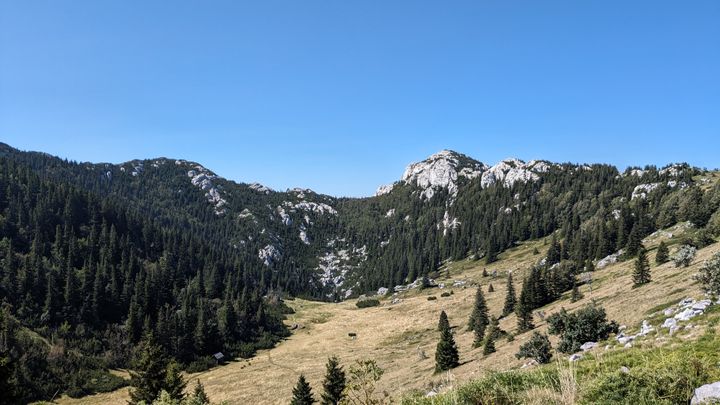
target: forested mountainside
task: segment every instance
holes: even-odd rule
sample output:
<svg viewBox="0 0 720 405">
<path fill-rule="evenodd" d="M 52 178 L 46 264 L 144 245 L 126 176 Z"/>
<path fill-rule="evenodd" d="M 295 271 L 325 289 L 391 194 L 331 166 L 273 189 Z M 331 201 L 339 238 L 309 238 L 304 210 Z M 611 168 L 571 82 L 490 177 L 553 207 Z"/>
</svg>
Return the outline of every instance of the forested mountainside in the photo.
<svg viewBox="0 0 720 405">
<path fill-rule="evenodd" d="M 491 167 L 456 152 L 443 151 L 409 167 L 397 183 L 379 188 L 377 196 L 359 199 L 330 197 L 299 188 L 280 193 L 258 184 L 240 184 L 222 178 L 197 163 L 163 158 L 133 161 L 117 165 L 70 162 L 41 153 L 23 152 L 0 144 L 0 243 L 2 311 L 0 318 L 4 361 L 0 366 L 2 388 L 18 401 L 49 398 L 58 390 L 80 395 L 120 383 L 105 371 L 109 367 L 129 367 L 134 344 L 151 331 L 168 356 L 195 370 L 208 364 L 212 353 L 222 351 L 229 356 L 250 356 L 256 348 L 269 347 L 288 333 L 281 321 L 286 308 L 281 298 L 288 295 L 327 300 L 341 299 L 430 277 L 444 261 L 471 257 L 489 262 L 516 242 L 556 234 L 546 266 L 567 259 L 565 264 L 546 271 L 572 275 L 584 269 L 587 263 L 622 250 L 632 257 L 644 236 L 682 220 L 703 228 L 720 205 L 720 189 L 696 181 L 701 171 L 686 164 L 628 169 L 623 174 L 610 165 L 582 165 L 508 159 Z"/>
</svg>

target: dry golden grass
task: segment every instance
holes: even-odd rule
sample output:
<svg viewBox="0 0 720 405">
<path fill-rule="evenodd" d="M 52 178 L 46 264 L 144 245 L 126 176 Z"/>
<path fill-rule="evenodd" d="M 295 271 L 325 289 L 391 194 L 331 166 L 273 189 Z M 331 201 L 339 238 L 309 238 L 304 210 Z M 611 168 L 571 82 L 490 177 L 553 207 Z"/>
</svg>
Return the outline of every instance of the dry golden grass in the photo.
<svg viewBox="0 0 720 405">
<path fill-rule="evenodd" d="M 273 349 L 259 352 L 255 358 L 236 362 L 205 372 L 187 376 L 191 387 L 198 378 L 213 402 L 226 401 L 232 404 L 264 404 L 287 403 L 300 372 L 306 376 L 318 397 L 327 358 L 336 354 L 345 366 L 357 359 L 374 359 L 386 371 L 379 384 L 379 390 L 396 399 L 412 389 L 426 390 L 431 386 L 440 385 L 446 387 L 478 377 L 490 370 L 502 370 L 519 366 L 523 363 L 514 357 L 519 347 L 531 334 L 527 333 L 517 336 L 511 343 L 502 338 L 496 344 L 497 352 L 488 356 L 482 356 L 482 348 L 472 349 L 473 334 L 466 331 L 466 323 L 475 294 L 475 287 L 455 288 L 451 297 L 440 297 L 441 290 L 431 289 L 400 294 L 402 302 L 392 305 L 385 299 L 380 307 L 357 309 L 354 301 L 335 304 L 296 300 L 287 302 L 297 311 L 286 322 L 303 325 L 292 336 Z M 703 260 L 720 250 L 718 243 L 698 251 L 698 256 L 691 267 L 677 270 L 671 263 L 652 268 L 652 282 L 640 288 L 632 289 L 632 261 L 609 266 L 596 272 L 591 292 L 587 285 L 580 288 L 585 298 L 572 304 L 567 297 L 542 309 L 547 315 L 564 307 L 571 311 L 595 299 L 604 306 L 610 318 L 634 328 L 660 306 L 672 304 L 687 296 L 700 297 L 699 287 L 692 277 Z M 505 252 L 500 261 L 487 266 L 477 262 L 463 261 L 449 265 L 450 280 L 466 279 L 483 287 L 491 314 L 498 315 L 503 306 L 507 270 L 513 270 L 518 294 L 523 272 L 543 255 L 532 255 L 533 247 L 545 252 L 544 241 L 534 241 Z M 453 327 L 460 352 L 461 365 L 448 375 L 434 375 L 434 353 L 439 333 L 435 330 L 440 310 L 445 310 Z M 129 390 L 123 389 L 112 393 L 93 396 L 78 400 L 63 398 L 59 402 L 65 404 L 126 404 Z M 568 369 L 566 385 L 561 398 L 554 398 L 560 403 L 572 403 L 575 394 L 571 373 Z M 500 328 L 514 333 L 516 318 L 512 315 L 500 321 Z M 480 276 L 484 267 L 491 273 L 497 269 L 498 278 Z M 536 316 L 535 323 L 539 330 L 545 330 L 546 324 Z M 495 293 L 487 293 L 487 283 L 493 283 Z M 428 356 L 424 360 L 417 355 L 420 349 Z M 427 301 L 429 295 L 438 296 L 437 300 Z M 354 340 L 347 335 L 351 332 L 358 333 Z M 538 393 L 537 398 L 542 398 L 546 394 Z"/>
</svg>

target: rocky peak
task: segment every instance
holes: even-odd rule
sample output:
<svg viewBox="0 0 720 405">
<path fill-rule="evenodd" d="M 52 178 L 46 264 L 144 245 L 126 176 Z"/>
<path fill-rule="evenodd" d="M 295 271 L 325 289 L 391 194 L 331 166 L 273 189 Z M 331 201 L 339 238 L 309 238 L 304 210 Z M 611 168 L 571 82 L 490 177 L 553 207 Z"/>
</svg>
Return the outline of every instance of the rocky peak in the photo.
<svg viewBox="0 0 720 405">
<path fill-rule="evenodd" d="M 535 181 L 540 178 L 535 172 L 544 172 L 548 171 L 550 166 L 547 162 L 534 160 L 527 163 L 517 158 L 508 158 L 501 161 L 484 172 L 481 178 L 481 186 L 485 188 L 495 184 L 499 183 L 505 187 L 511 187 L 517 182 L 524 182 Z"/>
<path fill-rule="evenodd" d="M 420 162 L 410 164 L 406 169 L 402 177 L 401 181 L 407 184 L 412 184 L 416 185 L 422 189 L 421 198 L 431 199 L 436 191 L 445 188 L 453 196 L 457 195 L 458 185 L 458 179 L 462 177 L 470 179 L 480 176 L 487 168 L 487 166 L 465 155 L 449 150 L 443 150 L 435 154 Z"/>
</svg>

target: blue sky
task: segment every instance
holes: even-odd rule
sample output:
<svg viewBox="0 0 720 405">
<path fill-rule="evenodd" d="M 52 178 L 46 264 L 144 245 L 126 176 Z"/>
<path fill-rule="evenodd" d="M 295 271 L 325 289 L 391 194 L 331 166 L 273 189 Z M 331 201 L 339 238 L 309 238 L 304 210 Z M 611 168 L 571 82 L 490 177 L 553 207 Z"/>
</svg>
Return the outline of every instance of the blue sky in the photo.
<svg viewBox="0 0 720 405">
<path fill-rule="evenodd" d="M 622 166 L 684 161 L 712 168 L 720 166 L 720 1 L 387 1 L 64 1 L 0 1 L 0 140 L 22 149 L 39 150 L 76 160 L 121 162 L 135 158 L 176 157 L 197 161 L 226 177 L 243 182 L 258 181 L 278 189 L 303 185 L 328 194 L 359 196 L 372 194 L 377 186 L 398 179 L 406 165 L 444 148 L 455 149 L 490 164 L 509 156 L 579 162 L 607 162 Z"/>
</svg>

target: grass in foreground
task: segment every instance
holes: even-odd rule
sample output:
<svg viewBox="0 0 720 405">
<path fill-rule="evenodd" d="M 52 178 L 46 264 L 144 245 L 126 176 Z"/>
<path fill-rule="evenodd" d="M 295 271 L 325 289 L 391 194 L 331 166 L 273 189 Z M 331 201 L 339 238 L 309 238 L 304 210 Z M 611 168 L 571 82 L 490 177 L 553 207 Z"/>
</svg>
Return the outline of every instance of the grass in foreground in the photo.
<svg viewBox="0 0 720 405">
<path fill-rule="evenodd" d="M 434 405 L 455 404 L 678 404 L 688 404 L 696 387 L 720 380 L 720 339 L 710 327 L 697 341 L 654 348 L 636 348 L 625 350 L 600 351 L 576 363 L 569 363 L 564 356 L 551 364 L 528 370 L 516 370 L 505 372 L 492 373 L 482 378 L 431 398 L 425 398 L 419 393 L 404 398 L 402 404 L 430 404 Z"/>
</svg>

